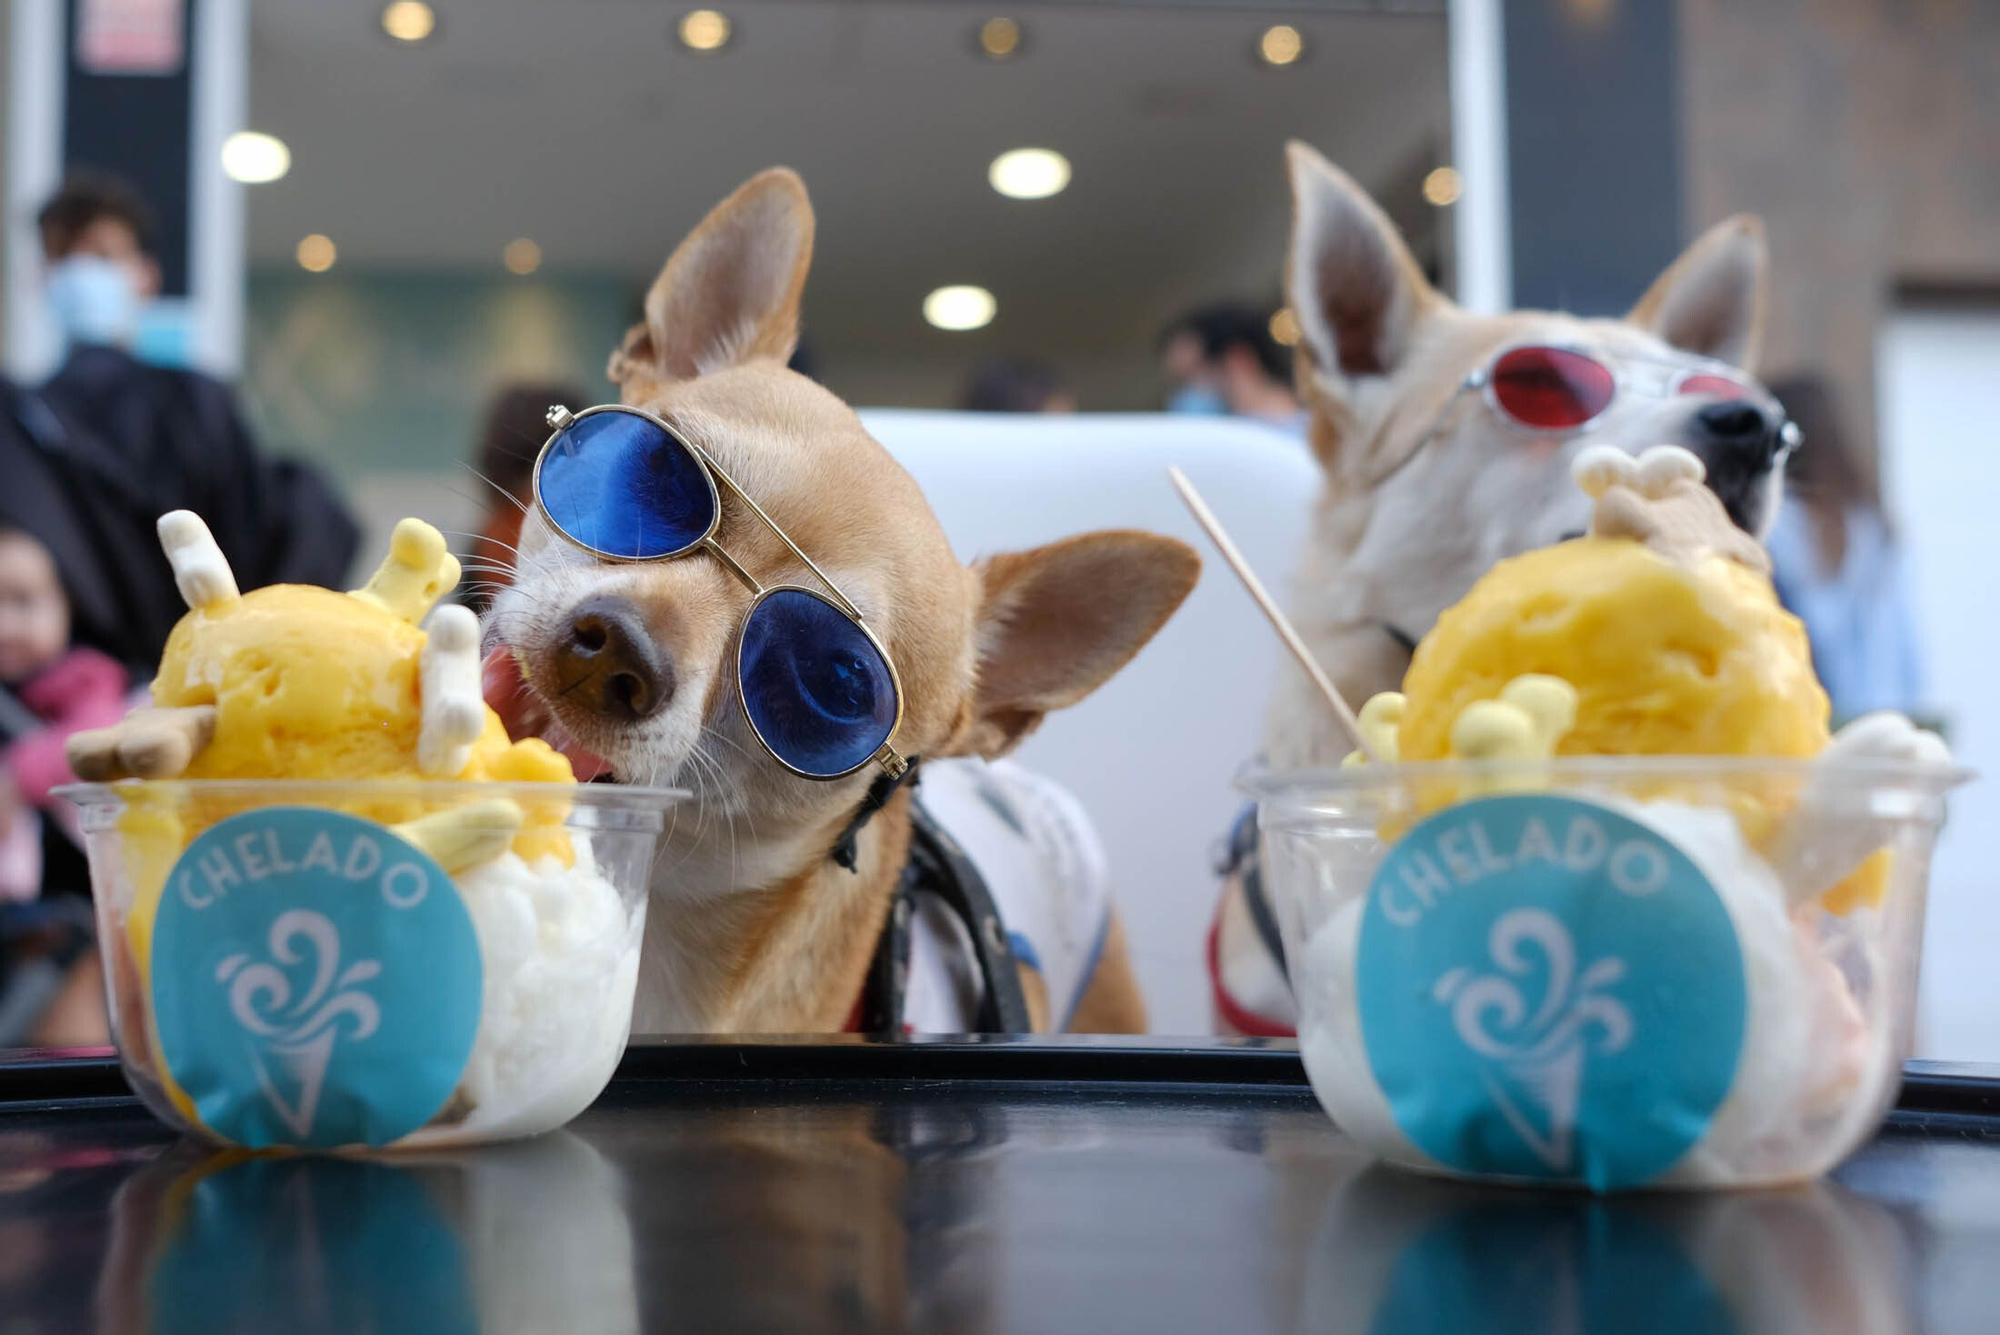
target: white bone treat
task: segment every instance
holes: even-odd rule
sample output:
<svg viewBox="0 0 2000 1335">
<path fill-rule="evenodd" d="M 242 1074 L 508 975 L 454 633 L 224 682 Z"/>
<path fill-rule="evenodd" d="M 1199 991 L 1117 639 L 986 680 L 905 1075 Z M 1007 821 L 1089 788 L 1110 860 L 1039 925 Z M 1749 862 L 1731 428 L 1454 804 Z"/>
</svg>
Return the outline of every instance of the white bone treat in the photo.
<svg viewBox="0 0 2000 1335">
<path fill-rule="evenodd" d="M 484 972 L 482 1013 L 474 1045 L 459 1087 L 473 1110 L 461 1125 L 443 1128 L 454 1135 L 504 1136 L 550 1123 L 550 1108 L 566 1119 L 601 1090 L 625 1048 L 640 950 L 640 931 L 612 885 L 595 869 L 586 846 L 579 840 L 574 867 L 547 856 L 531 865 L 511 851 L 456 878 L 479 940 Z M 420 1145 L 429 1133 L 417 1132 L 409 1141 Z"/>
<path fill-rule="evenodd" d="M 238 586 L 230 566 L 204 521 L 192 511 L 178 510 L 162 515 L 157 522 L 157 532 L 174 573 L 177 588 L 190 610 L 211 609 L 236 600 L 239 596 Z"/>
<path fill-rule="evenodd" d="M 1774 860 L 1797 904 L 1825 892 L 1862 860 L 1892 841 L 1895 821 L 1857 808 L 1839 769 L 1870 764 L 1942 766 L 1950 764 L 1950 751 L 1936 734 L 1919 729 L 1900 713 L 1876 712 L 1857 718 L 1841 729 L 1820 756 Z"/>
<path fill-rule="evenodd" d="M 1804 1143 L 1837 1139 L 1829 1120 L 1877 1116 L 1879 1089 L 1858 1089 L 1863 1072 L 1883 1066 L 1869 1046 L 1889 1043 L 1889 1024 L 1866 1024 L 1844 978 L 1824 957 L 1823 945 L 1787 911 L 1787 895 L 1772 867 L 1745 844 L 1733 818 L 1725 811 L 1666 801 L 1641 804 L 1612 799 L 1605 806 L 1654 829 L 1695 861 L 1720 897 L 1736 934 L 1747 984 L 1743 1042 L 1733 1082 L 1702 1137 L 1652 1185 L 1729 1186 L 1795 1175 Z M 1356 978 L 1359 932 L 1368 897 L 1358 894 L 1309 935 L 1293 981 L 1301 1009 L 1301 1051 L 1334 1121 L 1368 1148 L 1413 1165 L 1435 1167 L 1399 1128 L 1369 1064 L 1357 1003 Z M 1865 932 L 1854 934 L 1871 967 L 1881 968 Z"/>
<path fill-rule="evenodd" d="M 485 722 L 485 708 L 481 692 L 479 634 L 476 616 L 464 606 L 440 606 L 430 615 L 427 638 L 420 660 L 421 716 L 417 759 L 422 773 L 435 777 L 454 776 L 464 769 Z"/>
</svg>

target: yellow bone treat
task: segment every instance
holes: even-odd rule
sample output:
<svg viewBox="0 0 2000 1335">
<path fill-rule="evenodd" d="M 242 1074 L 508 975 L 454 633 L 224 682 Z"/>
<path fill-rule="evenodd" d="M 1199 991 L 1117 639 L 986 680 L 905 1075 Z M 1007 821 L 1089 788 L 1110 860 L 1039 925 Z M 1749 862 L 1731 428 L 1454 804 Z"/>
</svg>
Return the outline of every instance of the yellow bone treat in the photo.
<svg viewBox="0 0 2000 1335">
<path fill-rule="evenodd" d="M 438 598 L 456 586 L 461 571 L 458 561 L 450 555 L 443 537 L 433 526 L 413 518 L 401 519 L 393 531 L 390 551 L 364 588 L 352 592 L 352 596 L 367 602 L 412 625 L 420 622 Z"/>
<path fill-rule="evenodd" d="M 1398 733 L 1406 707 L 1405 696 L 1396 692 L 1383 692 L 1370 697 L 1364 704 L 1357 717 L 1361 732 L 1370 749 L 1381 763 L 1390 764 L 1398 761 Z M 1367 763 L 1367 755 L 1357 748 L 1343 759 L 1343 767 L 1355 767 Z"/>
<path fill-rule="evenodd" d="M 434 813 L 391 827 L 395 833 L 434 859 L 449 874 L 454 875 L 489 861 L 505 851 L 524 822 L 522 808 L 510 800 L 492 799 Z"/>
<path fill-rule="evenodd" d="M 1526 762 L 1549 759 L 1575 719 L 1576 694 L 1566 681 L 1543 674 L 1526 674 L 1508 683 L 1497 700 L 1473 701 L 1461 711 L 1451 730 L 1451 746 L 1454 757 L 1465 761 Z M 1478 792 L 1511 791 L 1542 786 L 1545 777 L 1531 765 L 1480 778 L 1471 785 Z"/>
</svg>

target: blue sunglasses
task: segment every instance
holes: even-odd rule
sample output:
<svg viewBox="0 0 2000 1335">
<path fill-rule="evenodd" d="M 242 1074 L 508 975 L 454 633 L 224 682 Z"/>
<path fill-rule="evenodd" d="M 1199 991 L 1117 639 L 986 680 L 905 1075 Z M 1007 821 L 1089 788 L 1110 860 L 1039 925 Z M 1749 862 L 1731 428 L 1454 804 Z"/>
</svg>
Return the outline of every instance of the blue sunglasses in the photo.
<svg viewBox="0 0 2000 1335">
<path fill-rule="evenodd" d="M 651 413 L 622 406 L 593 407 L 574 414 L 559 405 L 548 410 L 551 434 L 535 463 L 533 490 L 540 513 L 565 540 L 600 559 L 616 562 L 664 561 L 703 549 L 724 564 L 754 595 L 738 634 L 737 678 L 744 715 L 759 742 L 783 767 L 807 779 L 836 780 L 875 762 L 893 779 L 909 767 L 891 743 L 904 709 L 900 681 L 887 652 L 854 605 L 769 516 L 708 456 Z M 763 523 L 817 579 L 826 592 L 792 584 L 764 585 L 715 541 L 724 488 Z"/>
</svg>

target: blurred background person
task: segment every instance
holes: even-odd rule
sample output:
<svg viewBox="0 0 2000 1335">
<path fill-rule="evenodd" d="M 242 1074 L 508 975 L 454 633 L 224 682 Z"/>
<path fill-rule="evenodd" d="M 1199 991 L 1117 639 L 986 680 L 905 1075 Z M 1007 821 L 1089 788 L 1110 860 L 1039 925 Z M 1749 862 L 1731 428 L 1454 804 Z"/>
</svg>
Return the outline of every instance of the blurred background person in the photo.
<svg viewBox="0 0 2000 1335">
<path fill-rule="evenodd" d="M 1781 600 L 1805 623 L 1816 668 L 1829 695 L 1836 722 L 1873 710 L 1915 711 L 1923 696 L 1922 663 L 1896 531 L 1883 508 L 1876 471 L 1857 454 L 1829 385 L 1818 375 L 1801 374 L 1771 381 L 1769 386 L 1801 430 L 1802 445 L 1789 460 L 1785 498 L 1768 541 Z"/>
<path fill-rule="evenodd" d="M 18 1042 L 97 1042 L 105 1035 L 98 976 L 87 948 L 91 935 L 87 877 L 73 814 L 51 791 L 72 779 L 63 748 L 72 732 L 114 724 L 125 711 L 128 679 L 124 668 L 100 652 L 71 644 L 69 603 L 50 550 L 25 531 L 0 527 L 0 1045 Z"/>
<path fill-rule="evenodd" d="M 335 585 L 345 581 L 359 538 L 347 509 L 316 471 L 295 461 L 266 458 L 250 434 L 229 387 L 198 372 L 146 364 L 129 349 L 143 309 L 159 289 L 159 267 L 150 249 L 151 213 L 135 193 L 112 177 L 76 175 L 46 203 L 36 217 L 47 271 L 47 298 L 68 344 L 64 362 L 42 389 L 28 438 L 43 447 L 43 467 L 66 502 L 57 512 L 10 516 L 61 555 L 65 547 L 94 546 L 111 558 L 103 603 L 116 604 L 115 616 L 78 619 L 78 635 L 125 663 L 150 669 L 184 607 L 158 549 L 154 522 L 163 511 L 184 507 L 203 515 L 245 588 L 283 581 Z"/>
<path fill-rule="evenodd" d="M 499 588 L 509 583 L 522 521 L 532 503 L 532 466 L 550 432 L 545 415 L 551 406 L 562 405 L 578 411 L 591 403 L 582 387 L 564 382 L 515 382 L 501 386 L 488 402 L 472 464 L 480 479 L 483 510 L 468 551 L 464 589 L 468 605 L 483 611 Z"/>
<path fill-rule="evenodd" d="M 1307 419 L 1292 388 L 1291 356 L 1270 333 L 1270 313 L 1245 304 L 1219 303 L 1194 308 L 1166 324 L 1159 337 L 1160 371 L 1168 386 L 1165 407 L 1170 412 L 1227 415 L 1251 418 L 1303 436 Z"/>
<path fill-rule="evenodd" d="M 959 407 L 966 411 L 1012 413 L 1073 413 L 1079 408 L 1076 396 L 1056 370 L 1047 364 L 1027 359 L 995 358 L 978 365 L 968 377 L 960 396 Z"/>
</svg>

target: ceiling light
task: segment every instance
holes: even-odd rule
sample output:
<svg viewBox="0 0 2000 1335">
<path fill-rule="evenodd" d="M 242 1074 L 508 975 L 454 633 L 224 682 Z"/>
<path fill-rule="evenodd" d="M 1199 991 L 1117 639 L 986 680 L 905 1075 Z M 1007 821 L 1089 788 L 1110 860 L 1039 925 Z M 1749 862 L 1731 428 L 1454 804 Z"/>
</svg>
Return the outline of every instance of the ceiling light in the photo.
<svg viewBox="0 0 2000 1335">
<path fill-rule="evenodd" d="M 993 319 L 998 306 L 992 293 L 981 287 L 969 285 L 952 285 L 936 289 L 927 296 L 923 304 L 923 316 L 932 326 L 949 331 L 968 331 L 983 327 Z"/>
<path fill-rule="evenodd" d="M 523 276 L 534 273 L 542 263 L 542 251 L 537 243 L 527 238 L 515 238 L 503 248 L 503 263 L 510 272 Z"/>
<path fill-rule="evenodd" d="M 1019 53 L 1023 35 L 1020 25 L 1012 18 L 996 17 L 988 20 L 980 27 L 978 35 L 979 46 L 986 55 L 997 60 L 1005 59 Z"/>
<path fill-rule="evenodd" d="M 299 241 L 295 254 L 300 267 L 311 273 L 323 273 L 333 267 L 337 259 L 337 249 L 333 241 L 324 234 L 314 233 L 306 236 Z"/>
<path fill-rule="evenodd" d="M 1301 58 L 1304 51 L 1304 43 L 1300 31 L 1289 24 L 1278 24 L 1267 29 L 1259 39 L 1258 54 L 1265 63 L 1275 67 L 1289 66 Z"/>
<path fill-rule="evenodd" d="M 431 6 L 419 0 L 396 0 L 383 8 L 380 19 L 383 31 L 396 40 L 412 44 L 424 41 L 433 34 L 436 26 L 436 15 Z"/>
<path fill-rule="evenodd" d="M 272 135 L 251 131 L 238 131 L 224 141 L 221 152 L 221 160 L 224 171 L 233 180 L 248 184 L 268 183 L 282 178 L 290 168 L 290 152 L 285 143 Z"/>
<path fill-rule="evenodd" d="M 1300 327 L 1294 312 L 1288 307 L 1281 307 L 1271 316 L 1268 327 L 1271 336 L 1275 342 L 1286 347 L 1296 346 L 1300 338 Z"/>
<path fill-rule="evenodd" d="M 683 16 L 678 24 L 678 36 L 683 45 L 692 50 L 706 52 L 718 50 L 730 40 L 732 29 L 731 21 L 719 11 L 709 9 L 696 9 Z"/>
<path fill-rule="evenodd" d="M 1455 168 L 1444 164 L 1432 170 L 1425 177 L 1422 184 L 1422 194 L 1426 201 L 1435 206 L 1444 207 L 1454 204 L 1461 196 L 1463 188 L 1462 178 Z"/>
<path fill-rule="evenodd" d="M 1071 182 L 1071 164 L 1061 153 L 1046 148 L 1019 148 L 1003 153 L 993 160 L 989 168 L 989 182 L 998 193 L 1013 199 L 1043 199 L 1059 193 Z"/>
</svg>

